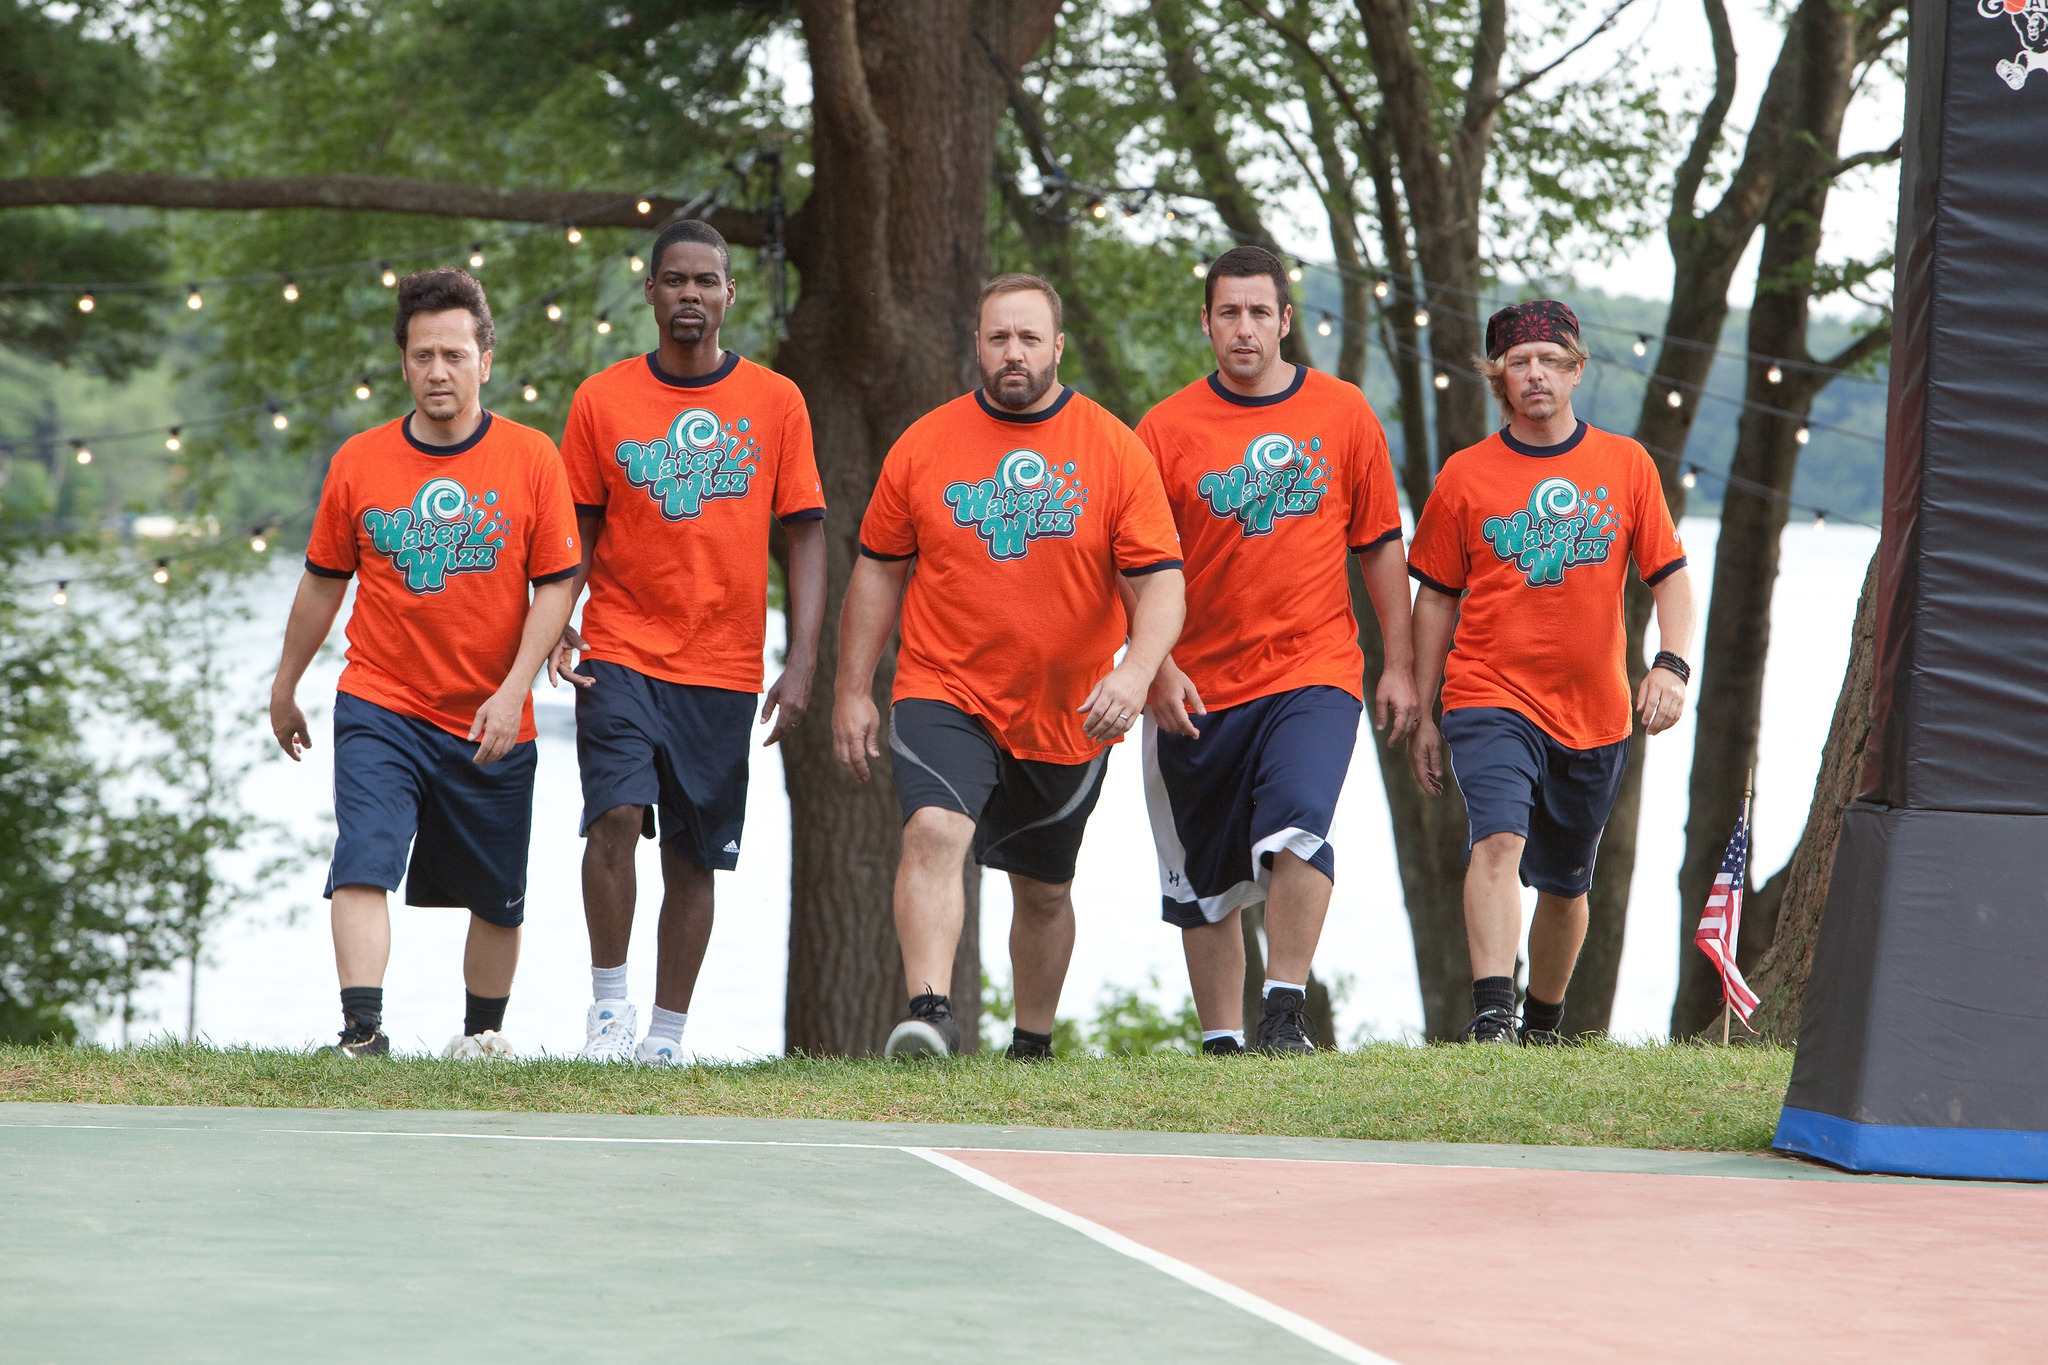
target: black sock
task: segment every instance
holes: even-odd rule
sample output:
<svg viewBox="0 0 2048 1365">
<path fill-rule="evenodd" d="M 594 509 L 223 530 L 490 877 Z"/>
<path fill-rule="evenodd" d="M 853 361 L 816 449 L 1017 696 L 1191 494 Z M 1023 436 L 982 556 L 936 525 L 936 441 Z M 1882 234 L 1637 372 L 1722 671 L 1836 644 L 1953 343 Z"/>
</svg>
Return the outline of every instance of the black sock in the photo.
<svg viewBox="0 0 2048 1365">
<path fill-rule="evenodd" d="M 1525 1030 L 1556 1032 L 1561 1024 L 1564 1012 L 1564 1005 L 1561 1001 L 1555 1004 L 1544 1002 L 1531 994 L 1525 996 L 1523 1004 L 1522 1025 Z"/>
<path fill-rule="evenodd" d="M 1493 976 L 1474 980 L 1472 990 L 1476 1013 L 1483 1013 L 1489 1010 L 1497 1010 L 1512 1018 L 1515 1002 L 1515 994 L 1513 978 L 1506 976 Z"/>
<path fill-rule="evenodd" d="M 494 998 L 485 997 L 466 991 L 466 1009 L 463 1030 L 465 1035 L 474 1036 L 486 1031 L 501 1030 L 510 995 Z"/>
<path fill-rule="evenodd" d="M 381 1026 L 382 987 L 354 987 L 340 989 L 341 1005 L 347 1027 L 357 1029 L 367 1033 L 375 1033 Z"/>
<path fill-rule="evenodd" d="M 1050 1051 L 1054 1036 L 1050 1033 L 1036 1033 L 1019 1028 L 1013 1028 L 1013 1042 L 1021 1048 L 1030 1047 Z"/>
</svg>

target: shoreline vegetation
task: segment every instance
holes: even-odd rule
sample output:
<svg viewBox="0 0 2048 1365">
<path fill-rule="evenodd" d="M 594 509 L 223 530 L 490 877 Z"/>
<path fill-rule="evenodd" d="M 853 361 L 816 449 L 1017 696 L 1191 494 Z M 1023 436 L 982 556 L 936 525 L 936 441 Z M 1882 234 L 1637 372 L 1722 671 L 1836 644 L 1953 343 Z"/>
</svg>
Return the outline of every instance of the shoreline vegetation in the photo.
<svg viewBox="0 0 2048 1365">
<path fill-rule="evenodd" d="M 1035 1127 L 1710 1151 L 1767 1150 L 1791 1068 L 1792 1052 L 1775 1046 L 1632 1045 L 1601 1041 L 1578 1046 L 1521 1049 L 1382 1043 L 1300 1059 L 1206 1058 L 1182 1054 L 1065 1057 L 1047 1064 L 1018 1065 L 994 1051 L 934 1064 L 798 1057 L 656 1069 L 546 1057 L 512 1062 L 464 1063 L 417 1057 L 353 1061 L 299 1052 L 164 1042 L 130 1048 L 0 1045 L 0 1102 L 358 1109 L 426 1109 L 1026 1125 Z"/>
</svg>

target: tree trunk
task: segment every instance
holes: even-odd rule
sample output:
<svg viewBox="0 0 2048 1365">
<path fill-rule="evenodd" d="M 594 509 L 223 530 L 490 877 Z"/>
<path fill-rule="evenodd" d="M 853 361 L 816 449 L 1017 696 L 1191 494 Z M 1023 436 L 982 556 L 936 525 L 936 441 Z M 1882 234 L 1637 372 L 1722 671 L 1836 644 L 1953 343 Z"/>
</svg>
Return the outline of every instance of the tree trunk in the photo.
<svg viewBox="0 0 2048 1365">
<path fill-rule="evenodd" d="M 1783 885 L 1768 948 L 1745 976 L 1761 1000 L 1749 1024 L 1762 1037 L 1789 1046 L 1795 1042 L 1821 920 L 1827 898 L 1845 809 L 1857 793 L 1872 716 L 1875 652 L 1878 555 L 1874 554 L 1866 574 L 1853 629 L 1851 649 L 1802 837 L 1787 867 L 1771 880 Z M 1741 943 L 1751 944 L 1750 917 L 1745 915 Z"/>
<path fill-rule="evenodd" d="M 828 725 L 837 660 L 837 617 L 858 549 L 858 526 L 887 449 L 914 419 L 975 385 L 971 312 L 984 271 L 989 177 L 1008 81 L 1049 35 L 1058 6 L 1053 0 L 1003 4 L 990 0 L 812 0 L 801 7 L 814 87 L 815 178 L 811 196 L 789 225 L 789 248 L 804 285 L 776 365 L 800 385 L 809 408 L 829 508 L 827 617 L 809 723 L 784 740 L 784 770 L 792 808 L 791 928 L 785 1028 L 791 1052 L 864 1055 L 877 1051 L 906 1000 L 890 906 L 901 828 L 885 755 L 864 787 L 834 762 Z M 886 709 L 894 654 L 877 670 L 876 703 Z"/>
<path fill-rule="evenodd" d="M 1821 228 L 1838 153 L 1842 121 L 1865 55 L 1866 27 L 1893 7 L 1881 2 L 1861 11 L 1815 0 L 1796 11 L 1785 47 L 1799 55 L 1800 77 L 1764 235 L 1749 326 L 1745 401 L 1731 473 L 1748 486 L 1729 483 L 1724 499 L 1698 684 L 1697 715 L 1684 857 L 1680 872 L 1680 975 L 1670 1020 L 1672 1037 L 1688 1036 L 1708 1028 L 1721 1013 L 1721 982 L 1711 963 L 1690 944 L 1755 765 L 1772 607 L 1782 536 L 1804 428 L 1815 397 L 1841 367 L 1890 334 L 1873 332 L 1832 362 L 1816 363 L 1807 349 L 1807 327 Z"/>
</svg>

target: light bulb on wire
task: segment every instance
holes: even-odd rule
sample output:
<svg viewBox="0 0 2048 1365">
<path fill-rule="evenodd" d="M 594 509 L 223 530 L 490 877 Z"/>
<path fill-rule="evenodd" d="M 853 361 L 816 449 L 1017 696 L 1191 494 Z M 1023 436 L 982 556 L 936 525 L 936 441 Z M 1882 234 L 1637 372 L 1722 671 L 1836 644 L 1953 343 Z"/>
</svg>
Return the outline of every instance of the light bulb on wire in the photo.
<svg viewBox="0 0 2048 1365">
<path fill-rule="evenodd" d="M 389 261 L 380 263 L 380 282 L 384 287 L 389 288 L 395 287 L 398 281 L 398 276 Z"/>
<path fill-rule="evenodd" d="M 264 527 L 257 527 L 252 532 L 250 543 L 251 551 L 261 554 L 267 550 L 268 544 Z"/>
<path fill-rule="evenodd" d="M 1102 200 L 1098 199 L 1092 202 L 1090 206 L 1091 215 L 1099 221 L 1107 217 L 1107 208 Z"/>
<path fill-rule="evenodd" d="M 168 432 L 165 442 L 165 446 L 168 451 L 176 452 L 180 449 L 182 444 L 180 432 L 180 428 L 172 427 Z"/>
<path fill-rule="evenodd" d="M 81 295 L 77 301 L 78 310 L 84 313 L 91 313 L 96 305 L 94 296 L 90 291 Z"/>
<path fill-rule="evenodd" d="M 1190 270 L 1196 279 L 1205 279 L 1209 270 L 1208 258 L 1204 256 L 1197 261 Z"/>
<path fill-rule="evenodd" d="M 1291 282 L 1298 283 L 1302 281 L 1303 277 L 1303 270 L 1299 265 L 1295 265 L 1288 270 L 1288 277 Z"/>
<path fill-rule="evenodd" d="M 188 284 L 188 293 L 186 305 L 191 311 L 199 311 L 203 306 L 203 299 L 197 284 Z"/>
<path fill-rule="evenodd" d="M 612 329 L 612 325 L 605 313 L 600 313 L 595 324 L 595 330 L 601 335 L 609 334 Z"/>
<path fill-rule="evenodd" d="M 1448 373 L 1440 371 L 1434 377 L 1434 386 L 1440 391 L 1445 390 L 1449 387 L 1450 379 Z"/>
<path fill-rule="evenodd" d="M 289 420 L 286 414 L 275 405 L 267 405 L 271 413 L 271 423 L 276 430 L 283 431 L 289 426 Z"/>
<path fill-rule="evenodd" d="M 68 585 L 67 581 L 60 581 L 56 586 L 51 599 L 53 604 L 60 607 L 66 605 L 69 599 L 67 589 Z"/>
<path fill-rule="evenodd" d="M 1679 391 L 1673 389 L 1667 392 L 1666 401 L 1668 406 L 1675 409 L 1683 406 L 1683 398 Z"/>
<path fill-rule="evenodd" d="M 1317 330 L 1319 335 L 1326 337 L 1332 335 L 1332 321 L 1326 312 L 1318 323 Z"/>
<path fill-rule="evenodd" d="M 1637 339 L 1631 347 L 1632 353 L 1639 358 L 1646 356 L 1649 338 L 1646 334 L 1639 334 Z"/>
<path fill-rule="evenodd" d="M 1795 440 L 1799 445 L 1804 446 L 1810 442 L 1811 436 L 1810 431 L 1808 427 L 1802 426 L 1795 432 Z"/>
<path fill-rule="evenodd" d="M 1783 377 L 1783 372 L 1781 367 L 1775 360 L 1769 367 L 1766 373 L 1767 382 L 1773 385 L 1781 384 Z"/>
<path fill-rule="evenodd" d="M 1826 528 L 1826 513 L 1823 509 L 1816 512 L 1813 528 L 1815 532 L 1823 532 Z"/>
<path fill-rule="evenodd" d="M 539 395 L 537 389 L 530 379 L 522 379 L 521 384 L 522 396 L 524 400 L 529 403 L 537 401 Z"/>
<path fill-rule="evenodd" d="M 559 322 L 563 314 L 560 305 L 551 301 L 546 307 L 546 317 L 552 322 Z"/>
<path fill-rule="evenodd" d="M 78 464 L 82 466 L 91 465 L 93 458 L 92 453 L 82 441 L 74 441 L 75 459 Z"/>
<path fill-rule="evenodd" d="M 288 303 L 295 302 L 300 298 L 300 291 L 294 279 L 288 275 L 281 290 L 283 299 Z"/>
<path fill-rule="evenodd" d="M 368 376 L 363 376 L 355 389 L 355 395 L 358 400 L 368 400 L 372 395 L 372 386 Z"/>
<path fill-rule="evenodd" d="M 567 230 L 566 237 L 568 242 L 573 245 L 582 242 L 583 235 L 578 227 L 570 226 Z"/>
<path fill-rule="evenodd" d="M 1696 471 L 1693 466 L 1687 465 L 1682 475 L 1681 484 L 1685 489 L 1690 490 L 1696 488 L 1698 480 Z"/>
<path fill-rule="evenodd" d="M 1429 312 L 1425 309 L 1418 309 L 1414 315 L 1414 323 L 1417 328 L 1425 328 L 1429 325 L 1430 319 Z"/>
<path fill-rule="evenodd" d="M 482 268 L 486 262 L 483 252 L 483 242 L 473 242 L 468 261 L 469 268 L 473 270 Z"/>
<path fill-rule="evenodd" d="M 637 201 L 636 206 L 637 212 L 641 215 L 645 216 L 652 212 L 653 205 L 649 198 L 643 197 Z"/>
<path fill-rule="evenodd" d="M 1376 298 L 1383 300 L 1387 298 L 1390 291 L 1388 283 L 1383 279 L 1374 284 L 1374 293 Z"/>
<path fill-rule="evenodd" d="M 169 573 L 167 560 L 158 558 L 152 577 L 155 582 L 160 585 L 168 584 L 169 579 Z"/>
<path fill-rule="evenodd" d="M 630 249 L 626 253 L 630 272 L 637 274 L 641 272 L 645 266 L 644 259 L 635 251 Z"/>
</svg>

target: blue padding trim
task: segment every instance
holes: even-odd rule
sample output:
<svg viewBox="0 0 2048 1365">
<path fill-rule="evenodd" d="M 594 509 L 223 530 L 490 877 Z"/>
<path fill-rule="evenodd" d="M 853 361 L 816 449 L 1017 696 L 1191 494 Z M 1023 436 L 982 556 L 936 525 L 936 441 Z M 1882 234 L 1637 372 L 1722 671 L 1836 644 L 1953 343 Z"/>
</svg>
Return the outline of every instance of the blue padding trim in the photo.
<svg viewBox="0 0 2048 1365">
<path fill-rule="evenodd" d="M 1785 1106 L 1772 1143 L 1776 1149 L 1804 1154 L 1849 1170 L 1914 1175 L 2013 1180 L 2048 1181 L 2048 1132 L 2039 1131 L 1895 1126 L 1859 1123 L 1834 1116 Z"/>
</svg>

